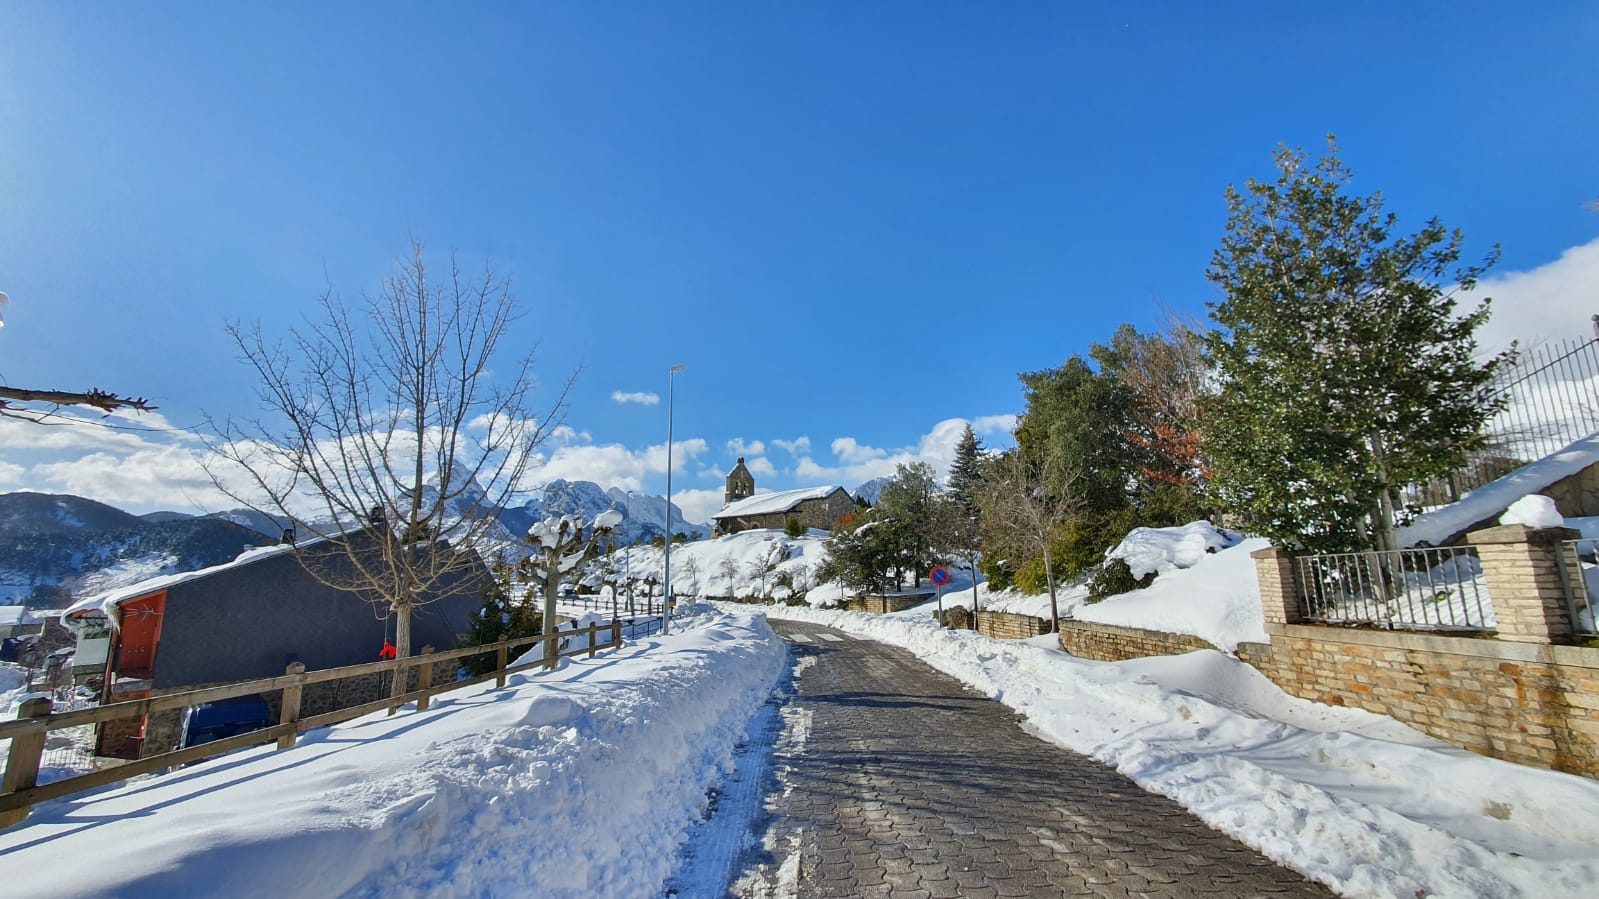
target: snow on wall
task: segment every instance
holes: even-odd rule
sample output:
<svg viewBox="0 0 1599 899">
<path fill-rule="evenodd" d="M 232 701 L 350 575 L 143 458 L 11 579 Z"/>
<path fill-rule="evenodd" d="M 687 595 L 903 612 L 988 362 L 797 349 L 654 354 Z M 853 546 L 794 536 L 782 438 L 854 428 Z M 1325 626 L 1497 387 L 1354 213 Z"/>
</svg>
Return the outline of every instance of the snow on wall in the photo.
<svg viewBox="0 0 1599 899">
<path fill-rule="evenodd" d="M 1464 529 L 1500 513 L 1521 497 L 1535 493 L 1599 461 L 1599 433 L 1573 443 L 1562 450 L 1519 469 L 1465 495 L 1458 502 L 1421 514 L 1409 525 L 1398 529 L 1397 535 L 1400 546 L 1409 547 L 1420 544 L 1439 545 Z"/>
</svg>

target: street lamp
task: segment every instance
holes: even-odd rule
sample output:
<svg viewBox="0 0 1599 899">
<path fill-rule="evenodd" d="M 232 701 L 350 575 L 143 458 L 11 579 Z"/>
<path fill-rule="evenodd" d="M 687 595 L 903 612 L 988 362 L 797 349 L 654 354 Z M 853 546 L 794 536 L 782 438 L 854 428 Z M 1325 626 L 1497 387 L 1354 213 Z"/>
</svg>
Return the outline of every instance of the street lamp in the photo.
<svg viewBox="0 0 1599 899">
<path fill-rule="evenodd" d="M 671 584 L 670 561 L 672 538 L 670 515 L 671 511 L 672 444 L 673 440 L 674 374 L 684 369 L 683 365 L 679 364 L 669 367 L 668 442 L 667 440 L 665 526 L 664 583 L 662 624 L 662 635 L 669 633 L 669 625 L 671 610 Z"/>
</svg>

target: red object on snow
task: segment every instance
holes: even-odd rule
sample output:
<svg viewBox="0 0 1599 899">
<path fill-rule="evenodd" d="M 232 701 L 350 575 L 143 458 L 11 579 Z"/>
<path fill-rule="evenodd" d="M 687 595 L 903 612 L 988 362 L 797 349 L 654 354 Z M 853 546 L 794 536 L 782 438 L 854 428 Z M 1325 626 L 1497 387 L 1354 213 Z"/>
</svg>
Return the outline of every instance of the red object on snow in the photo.
<svg viewBox="0 0 1599 899">
<path fill-rule="evenodd" d="M 386 640 L 380 653 L 380 660 L 395 659 L 397 656 L 397 649 L 395 645 Z"/>
</svg>

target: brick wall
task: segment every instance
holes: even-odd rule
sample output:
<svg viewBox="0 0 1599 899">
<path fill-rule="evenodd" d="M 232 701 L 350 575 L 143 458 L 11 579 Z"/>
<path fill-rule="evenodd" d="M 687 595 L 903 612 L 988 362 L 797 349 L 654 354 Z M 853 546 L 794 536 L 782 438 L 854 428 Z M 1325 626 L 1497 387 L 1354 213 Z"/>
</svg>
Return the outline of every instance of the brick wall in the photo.
<svg viewBox="0 0 1599 899">
<path fill-rule="evenodd" d="M 1215 649 L 1213 645 L 1198 637 L 1156 631 L 1072 620 L 1061 622 L 1060 644 L 1063 650 L 1077 657 L 1099 661 L 1120 661 L 1151 656 L 1181 654 L 1200 649 Z"/>
<path fill-rule="evenodd" d="M 1525 764 L 1599 777 L 1599 647 L 1518 644 L 1506 641 L 1313 626 L 1268 624 L 1272 644 L 1241 644 L 1237 654 L 1291 694 L 1328 704 L 1352 706 L 1391 716 L 1437 738 L 1478 753 Z"/>
</svg>

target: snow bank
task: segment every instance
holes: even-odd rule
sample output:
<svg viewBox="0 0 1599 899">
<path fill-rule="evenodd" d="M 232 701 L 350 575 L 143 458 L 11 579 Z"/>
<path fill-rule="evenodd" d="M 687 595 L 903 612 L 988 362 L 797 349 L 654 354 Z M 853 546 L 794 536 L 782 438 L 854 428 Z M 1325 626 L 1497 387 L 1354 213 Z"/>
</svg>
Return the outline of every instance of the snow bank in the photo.
<svg viewBox="0 0 1599 899">
<path fill-rule="evenodd" d="M 1290 698 L 1242 663 L 1210 651 L 1112 664 L 1078 660 L 1051 647 L 1052 636 L 1024 642 L 994 641 L 967 631 L 941 630 L 926 618 L 774 607 L 770 616 L 812 621 L 909 649 L 925 661 L 1023 713 L 1046 738 L 1112 765 L 1145 788 L 1173 798 L 1211 825 L 1348 896 L 1438 896 L 1552 899 L 1592 896 L 1599 873 L 1599 784 L 1582 778 L 1514 765 L 1443 746 L 1385 717 Z M 1223 552 L 1247 558 L 1246 545 Z"/>
<path fill-rule="evenodd" d="M 1514 525 L 1518 524 L 1533 528 L 1549 528 L 1564 527 L 1565 519 L 1559 512 L 1553 499 L 1543 495 L 1529 494 L 1511 504 L 1499 520 L 1499 525 Z"/>
<path fill-rule="evenodd" d="M 1141 578 L 1151 573 L 1162 574 L 1196 565 L 1208 555 L 1239 543 L 1240 535 L 1218 529 L 1208 521 L 1196 521 L 1182 526 L 1158 528 L 1137 527 L 1105 555 L 1108 560 L 1120 559 L 1126 562 L 1135 578 Z"/>
<path fill-rule="evenodd" d="M 80 798 L 45 804 L 23 825 L 0 833 L 0 856 L 7 858 L 7 895 L 18 897 L 218 895 L 245 897 L 296 895 L 419 897 L 659 895 L 674 865 L 674 853 L 705 810 L 707 790 L 720 779 L 751 716 L 759 709 L 786 664 L 787 650 L 759 617 L 746 611 L 718 612 L 702 606 L 690 608 L 671 636 L 635 643 L 592 660 L 566 659 L 557 671 L 536 676 L 513 675 L 507 690 L 474 688 L 438 697 L 431 711 L 370 716 L 310 734 L 291 752 L 256 749 Z"/>
</svg>

